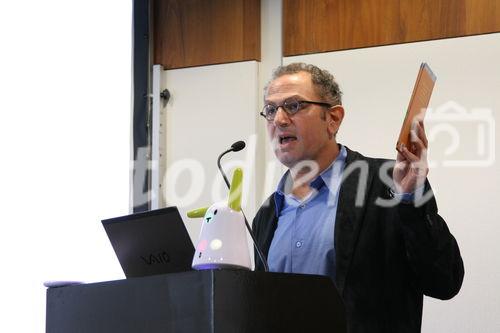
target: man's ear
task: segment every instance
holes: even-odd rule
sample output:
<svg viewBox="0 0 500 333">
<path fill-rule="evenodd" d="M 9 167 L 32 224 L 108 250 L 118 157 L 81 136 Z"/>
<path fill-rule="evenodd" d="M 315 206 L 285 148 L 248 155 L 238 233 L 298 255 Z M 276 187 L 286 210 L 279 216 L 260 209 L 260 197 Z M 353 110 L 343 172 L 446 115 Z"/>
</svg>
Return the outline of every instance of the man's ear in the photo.
<svg viewBox="0 0 500 333">
<path fill-rule="evenodd" d="M 344 115 L 344 110 L 343 106 L 339 105 L 335 105 L 328 110 L 328 114 L 330 115 L 328 125 L 328 131 L 331 136 L 335 136 L 339 129 L 343 119 Z"/>
</svg>

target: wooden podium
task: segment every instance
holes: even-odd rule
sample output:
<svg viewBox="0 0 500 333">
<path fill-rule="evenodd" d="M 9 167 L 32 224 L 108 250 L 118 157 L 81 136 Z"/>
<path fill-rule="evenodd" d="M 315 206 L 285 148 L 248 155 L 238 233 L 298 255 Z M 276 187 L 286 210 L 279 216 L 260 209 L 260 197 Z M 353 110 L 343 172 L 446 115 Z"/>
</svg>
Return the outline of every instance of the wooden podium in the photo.
<svg viewBox="0 0 500 333">
<path fill-rule="evenodd" d="M 106 332 L 135 333 L 141 332 L 210 333 L 228 332 L 233 333 L 258 332 L 346 332 L 345 312 L 344 307 L 335 287 L 330 279 L 322 276 L 225 270 L 208 270 L 161 275 L 47 289 L 46 333 Z"/>
</svg>

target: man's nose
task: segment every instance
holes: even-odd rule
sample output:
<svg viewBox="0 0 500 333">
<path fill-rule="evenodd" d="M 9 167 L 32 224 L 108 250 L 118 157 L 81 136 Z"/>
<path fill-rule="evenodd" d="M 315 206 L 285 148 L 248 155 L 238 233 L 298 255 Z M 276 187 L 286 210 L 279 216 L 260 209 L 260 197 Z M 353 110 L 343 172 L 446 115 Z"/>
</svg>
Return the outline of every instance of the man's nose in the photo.
<svg viewBox="0 0 500 333">
<path fill-rule="evenodd" d="M 274 119 L 274 122 L 275 126 L 279 126 L 282 127 L 286 126 L 290 123 L 290 119 L 288 114 L 281 105 L 277 109 Z"/>
</svg>

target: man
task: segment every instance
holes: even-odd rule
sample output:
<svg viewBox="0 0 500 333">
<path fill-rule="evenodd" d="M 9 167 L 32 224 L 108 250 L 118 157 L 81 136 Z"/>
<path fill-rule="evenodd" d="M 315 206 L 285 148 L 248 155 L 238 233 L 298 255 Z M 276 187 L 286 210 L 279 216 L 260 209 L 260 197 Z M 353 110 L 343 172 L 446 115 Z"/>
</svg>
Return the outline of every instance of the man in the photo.
<svg viewBox="0 0 500 333">
<path fill-rule="evenodd" d="M 253 228 L 258 242 L 268 260 L 270 271 L 326 275 L 332 278 L 345 304 L 349 332 L 419 332 L 421 327 L 423 294 L 445 300 L 457 294 L 462 284 L 464 269 L 458 246 L 442 218 L 438 215 L 436 203 L 426 179 L 428 168 L 426 157 L 427 141 L 422 121 L 416 122 L 412 132 L 412 147 L 398 147 L 397 162 L 368 158 L 337 143 L 336 136 L 344 115 L 339 87 L 331 74 L 312 65 L 296 63 L 277 68 L 265 92 L 265 105 L 261 114 L 266 118 L 268 131 L 276 157 L 289 169 L 280 182 L 276 191 L 263 205 L 254 217 Z M 256 257 L 256 269 L 262 269 L 262 263 Z"/>
</svg>

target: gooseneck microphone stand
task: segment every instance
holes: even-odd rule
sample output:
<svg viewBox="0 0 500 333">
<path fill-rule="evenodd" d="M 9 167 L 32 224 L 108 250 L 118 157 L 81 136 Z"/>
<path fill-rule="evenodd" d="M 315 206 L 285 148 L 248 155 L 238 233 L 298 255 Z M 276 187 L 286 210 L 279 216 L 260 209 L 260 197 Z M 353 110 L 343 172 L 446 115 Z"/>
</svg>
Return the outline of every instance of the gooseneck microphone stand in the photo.
<svg viewBox="0 0 500 333">
<path fill-rule="evenodd" d="M 220 162 L 223 156 L 230 152 L 236 152 L 242 150 L 245 146 L 245 142 L 241 141 L 236 141 L 238 142 L 233 143 L 230 149 L 227 150 L 220 154 L 217 160 L 217 165 L 229 190 L 230 184 L 225 173 L 222 168 Z M 256 241 L 255 237 L 250 227 L 246 217 L 242 209 L 241 211 L 243 215 L 246 227 L 252 239 L 254 246 L 259 258 L 263 265 L 266 272 L 268 272 L 269 268 L 266 260 Z"/>
</svg>

